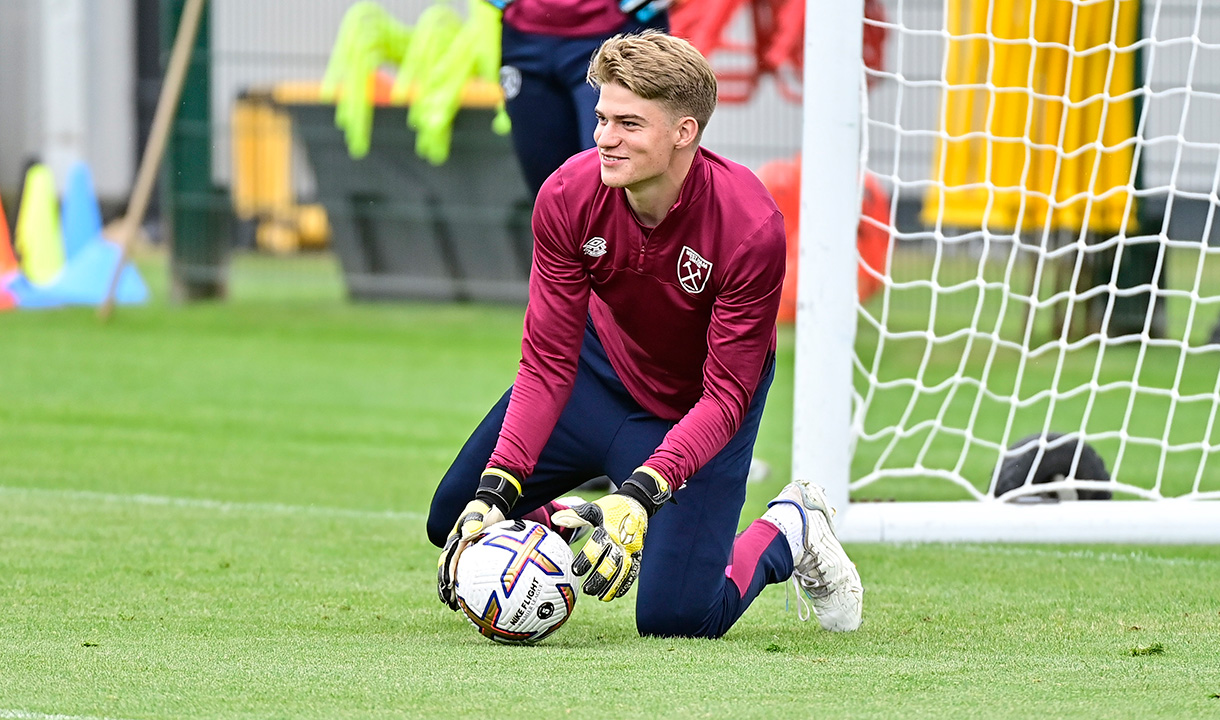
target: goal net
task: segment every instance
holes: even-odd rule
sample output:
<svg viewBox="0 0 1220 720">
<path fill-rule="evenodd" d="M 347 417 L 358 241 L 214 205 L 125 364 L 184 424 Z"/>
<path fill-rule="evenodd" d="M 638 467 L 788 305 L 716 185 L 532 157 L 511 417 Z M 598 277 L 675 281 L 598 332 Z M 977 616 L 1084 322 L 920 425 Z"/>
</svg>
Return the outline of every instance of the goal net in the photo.
<svg viewBox="0 0 1220 720">
<path fill-rule="evenodd" d="M 887 0 L 882 17 L 864 16 L 862 2 L 808 3 L 805 51 L 802 216 L 795 385 L 794 473 L 824 479 L 841 508 L 840 533 L 847 540 L 943 540 L 1220 542 L 1220 497 L 1220 201 L 1220 5 L 1200 0 Z M 863 29 L 886 35 L 884 63 L 867 69 L 860 60 Z M 890 239 L 881 252 L 861 252 L 868 227 Z"/>
</svg>

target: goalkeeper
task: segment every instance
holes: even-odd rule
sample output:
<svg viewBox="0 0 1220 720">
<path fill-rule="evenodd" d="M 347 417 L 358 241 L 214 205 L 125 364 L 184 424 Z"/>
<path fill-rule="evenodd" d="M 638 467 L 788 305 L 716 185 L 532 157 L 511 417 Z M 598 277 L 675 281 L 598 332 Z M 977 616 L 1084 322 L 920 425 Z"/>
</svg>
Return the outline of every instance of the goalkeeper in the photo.
<svg viewBox="0 0 1220 720">
<path fill-rule="evenodd" d="M 701 136 L 716 104 L 716 80 L 709 64 L 689 43 L 654 30 L 611 38 L 601 45 L 588 67 L 588 81 L 599 89 L 595 148 L 573 156 L 543 184 L 532 215 L 535 246 L 519 369 L 514 384 L 476 429 L 436 489 L 428 521 L 429 538 L 441 548 L 437 585 L 441 600 L 456 610 L 453 579 L 457 560 L 471 535 L 504 517 L 537 519 L 557 528 L 593 528 L 574 564 L 585 592 L 612 601 L 637 584 L 636 627 L 643 635 L 720 637 L 734 624 L 765 585 L 793 578 L 826 630 L 853 630 L 860 625 L 862 590 L 858 573 L 834 535 L 824 491 L 802 479 L 787 485 L 761 518 L 736 537 L 753 447 L 775 366 L 776 321 L 786 256 L 783 220 L 770 196 L 750 170 L 699 147 Z M 552 501 L 592 477 L 605 474 L 619 481 L 618 490 L 595 501 L 563 508 Z"/>
</svg>

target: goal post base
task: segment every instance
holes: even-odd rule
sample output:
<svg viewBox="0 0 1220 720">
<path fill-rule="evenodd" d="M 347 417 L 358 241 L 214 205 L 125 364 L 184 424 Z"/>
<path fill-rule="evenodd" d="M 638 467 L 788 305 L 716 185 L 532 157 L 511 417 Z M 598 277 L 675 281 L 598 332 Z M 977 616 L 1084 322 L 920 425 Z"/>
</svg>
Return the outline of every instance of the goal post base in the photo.
<svg viewBox="0 0 1220 720">
<path fill-rule="evenodd" d="M 835 519 L 837 535 L 842 542 L 948 542 L 1220 544 L 1220 502 L 1167 500 L 1163 501 L 1096 501 L 1028 503 L 977 502 L 973 501 L 931 502 L 855 503 Z"/>
</svg>

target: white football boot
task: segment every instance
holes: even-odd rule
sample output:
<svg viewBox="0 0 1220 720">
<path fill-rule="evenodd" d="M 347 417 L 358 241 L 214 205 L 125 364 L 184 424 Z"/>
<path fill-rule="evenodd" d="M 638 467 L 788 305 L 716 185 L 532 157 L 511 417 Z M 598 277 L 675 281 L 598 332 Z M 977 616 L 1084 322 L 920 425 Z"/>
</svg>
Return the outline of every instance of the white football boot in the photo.
<svg viewBox="0 0 1220 720">
<path fill-rule="evenodd" d="M 801 513 L 804 532 L 803 554 L 796 560 L 792 579 L 803 607 L 798 613 L 802 620 L 808 620 L 809 612 L 804 599 L 809 600 L 822 628 L 829 631 L 842 632 L 855 630 L 861 625 L 863 588 L 858 571 L 836 537 L 831 520 L 835 512 L 827 500 L 824 489 L 806 480 L 796 480 L 787 485 L 767 507 L 780 503 L 792 503 Z"/>
</svg>

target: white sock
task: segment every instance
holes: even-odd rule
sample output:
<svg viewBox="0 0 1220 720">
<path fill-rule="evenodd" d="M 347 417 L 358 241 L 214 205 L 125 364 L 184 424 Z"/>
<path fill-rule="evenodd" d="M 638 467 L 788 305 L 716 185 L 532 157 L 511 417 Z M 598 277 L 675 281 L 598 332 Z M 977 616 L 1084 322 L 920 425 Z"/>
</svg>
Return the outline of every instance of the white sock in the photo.
<svg viewBox="0 0 1220 720">
<path fill-rule="evenodd" d="M 793 557 L 794 564 L 798 562 L 804 553 L 804 529 L 801 512 L 792 502 L 778 502 L 767 509 L 762 518 L 777 526 L 785 536 L 789 544 Z"/>
</svg>

